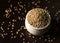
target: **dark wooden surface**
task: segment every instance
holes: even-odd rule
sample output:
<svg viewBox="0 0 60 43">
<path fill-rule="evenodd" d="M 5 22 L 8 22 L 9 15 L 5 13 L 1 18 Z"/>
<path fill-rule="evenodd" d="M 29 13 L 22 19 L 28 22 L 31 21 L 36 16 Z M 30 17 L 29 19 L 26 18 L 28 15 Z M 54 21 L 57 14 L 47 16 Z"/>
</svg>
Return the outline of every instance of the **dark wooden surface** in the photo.
<svg viewBox="0 0 60 43">
<path fill-rule="evenodd" d="M 9 0 L 0 0 L 0 43 L 60 43 L 60 14 L 57 14 L 57 16 L 55 16 L 57 12 L 60 10 L 60 0 L 11 0 L 9 1 Z M 25 17 L 28 11 L 31 10 L 32 8 L 36 8 L 36 7 L 42 8 L 48 10 L 52 18 L 52 20 L 51 20 L 51 27 L 50 27 L 50 30 L 46 33 L 40 36 L 35 36 L 31 34 L 26 29 L 23 28 L 25 27 Z M 10 8 L 13 11 L 10 13 L 10 17 L 9 18 L 6 18 L 6 16 L 4 16 L 6 14 L 5 11 L 7 9 Z M 12 30 L 12 26 L 9 27 L 9 30 L 7 30 L 10 21 L 11 22 L 11 25 L 13 23 L 12 20 L 15 19 L 17 21 L 14 23 L 14 29 Z M 16 34 L 16 31 L 19 29 L 20 29 L 19 33 L 18 34 Z M 4 39 L 3 36 L 1 36 L 1 34 L 7 33 L 7 35 L 4 35 Z M 17 7 L 18 11 L 15 11 L 14 7 Z M 5 32 L 4 32 L 1 30 L 1 26 L 2 26 Z M 1 25 L 3 21 L 6 22 L 3 25 Z M 19 21 L 18 16 L 22 18 Z M 12 33 L 13 33 L 13 36 L 11 35 L 11 31 L 13 31 Z M 16 38 L 14 38 L 13 36 L 16 36 Z M 20 6 L 19 5 L 22 5 L 23 7 Z M 19 11 L 19 7 L 21 10 Z M 12 7 L 9 6 L 12 5 Z M 21 28 L 21 26 L 24 26 Z M 20 13 L 17 12 L 19 11 Z M 14 12 L 15 14 L 12 13 Z M 18 2 L 20 3 L 18 4 Z M 22 35 L 22 37 L 20 35 Z M 11 38 L 12 36 L 13 38 Z M 39 2 L 39 1 L 41 1 Z M 26 4 L 24 5 L 24 4 Z M 25 12 L 25 11 L 27 11 Z M 58 18 L 58 20 L 57 19 Z M 33 4 L 32 4 L 33 3 Z M 23 34 L 22 33 L 23 33 Z"/>
</svg>

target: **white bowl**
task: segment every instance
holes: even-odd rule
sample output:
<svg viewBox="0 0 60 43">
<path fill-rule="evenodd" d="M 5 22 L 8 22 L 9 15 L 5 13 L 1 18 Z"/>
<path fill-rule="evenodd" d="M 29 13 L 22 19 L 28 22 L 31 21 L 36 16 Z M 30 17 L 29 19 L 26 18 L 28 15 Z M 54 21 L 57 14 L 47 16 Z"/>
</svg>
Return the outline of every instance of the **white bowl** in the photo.
<svg viewBox="0 0 60 43">
<path fill-rule="evenodd" d="M 50 20 L 47 25 L 41 28 L 34 27 L 31 25 L 29 23 L 27 19 L 28 16 L 31 11 L 31 10 L 27 13 L 25 21 L 25 25 L 27 29 L 27 31 L 34 35 L 40 35 L 47 32 L 49 30 L 49 26 L 51 21 L 51 17 L 49 13 L 45 10 L 45 13 L 46 11 L 49 16 Z"/>
</svg>

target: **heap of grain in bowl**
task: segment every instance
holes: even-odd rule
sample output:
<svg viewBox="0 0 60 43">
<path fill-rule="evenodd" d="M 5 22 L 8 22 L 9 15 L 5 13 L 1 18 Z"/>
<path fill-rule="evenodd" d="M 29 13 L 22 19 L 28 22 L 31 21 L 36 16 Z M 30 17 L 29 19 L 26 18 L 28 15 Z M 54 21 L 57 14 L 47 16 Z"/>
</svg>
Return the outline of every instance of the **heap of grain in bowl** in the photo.
<svg viewBox="0 0 60 43">
<path fill-rule="evenodd" d="M 50 17 L 49 19 L 49 14 L 47 13 L 48 12 L 43 9 L 39 8 L 35 8 L 35 9 L 30 10 L 27 18 L 29 24 L 33 26 L 34 27 L 41 28 L 45 26 L 49 23 Z"/>
</svg>

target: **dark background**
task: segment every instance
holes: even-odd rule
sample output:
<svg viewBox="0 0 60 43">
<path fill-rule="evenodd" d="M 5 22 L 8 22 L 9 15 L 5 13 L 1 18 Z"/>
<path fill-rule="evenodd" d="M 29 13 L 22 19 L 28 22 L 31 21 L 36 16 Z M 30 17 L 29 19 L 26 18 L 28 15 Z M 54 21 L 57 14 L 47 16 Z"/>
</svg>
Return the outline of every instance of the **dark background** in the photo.
<svg viewBox="0 0 60 43">
<path fill-rule="evenodd" d="M 60 0 L 0 0 L 0 27 L 1 27 L 1 24 L 4 21 L 6 23 L 3 25 L 3 27 L 6 33 L 8 33 L 8 35 L 5 36 L 5 38 L 0 37 L 0 43 L 23 43 L 23 40 L 22 39 L 25 38 L 24 42 L 25 41 L 25 43 L 31 42 L 30 43 L 60 43 L 60 14 L 57 14 L 57 16 L 54 15 L 60 10 Z M 11 37 L 11 32 L 8 32 L 11 31 L 11 27 L 9 27 L 10 28 L 10 30 L 8 31 L 6 28 L 7 28 L 8 22 L 10 21 L 10 22 L 12 22 L 12 19 L 16 19 L 17 20 L 17 22 L 15 22 L 15 27 L 14 27 L 16 29 L 12 30 L 15 35 L 15 33 L 17 29 L 20 28 L 21 26 L 25 26 L 25 19 L 24 20 L 20 20 L 20 21 L 16 18 L 19 16 L 21 17 L 21 19 L 25 18 L 25 17 L 28 11 L 31 10 L 32 8 L 36 8 L 37 7 L 45 9 L 48 10 L 52 18 L 52 20 L 51 20 L 51 27 L 50 27 L 50 30 L 46 33 L 41 36 L 35 36 L 31 34 L 31 37 L 28 37 L 30 33 L 25 29 L 23 27 L 21 31 L 18 35 L 16 35 L 17 37 L 12 39 L 10 38 Z M 12 9 L 12 12 L 10 13 L 11 15 L 9 18 L 7 18 L 4 15 L 5 14 L 5 10 L 7 8 L 7 9 L 10 7 Z M 22 9 L 19 14 L 17 13 L 18 11 L 17 11 L 16 12 L 14 11 L 14 8 L 13 8 L 15 6 L 17 7 L 18 10 L 20 8 Z M 22 4 L 21 4 L 23 6 L 23 8 L 19 7 L 19 5 L 17 4 L 18 2 L 22 2 Z M 24 33 L 24 36 L 21 38 L 19 37 L 20 33 Z M 35 3 L 37 3 L 37 1 L 40 1 L 40 3 L 37 4 L 36 6 Z M 2 33 L 3 34 L 3 32 L 0 30 L 0 35 Z M 50 42 L 48 40 L 53 40 L 53 42 Z M 49 35 L 49 37 L 50 39 L 48 39 L 48 37 L 45 36 Z M 10 6 L 11 3 L 13 7 L 12 8 Z M 13 12 L 15 13 L 15 15 L 12 14 Z M 47 39 L 47 41 L 44 41 L 45 39 Z M 34 2 L 34 4 L 31 3 Z M 24 6 L 24 4 L 27 6 Z M 35 38 L 32 38 L 34 36 Z M 26 12 L 24 12 L 26 10 Z M 57 18 L 59 19 L 57 20 Z M 39 39 L 41 37 L 41 39 Z M 53 38 L 55 38 L 54 40 Z M 36 40 L 36 42 L 34 42 Z M 25 9 L 24 8 L 25 8 Z"/>
</svg>

